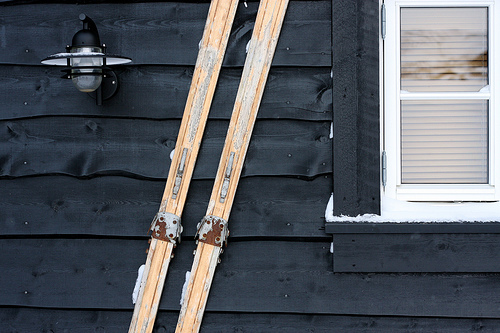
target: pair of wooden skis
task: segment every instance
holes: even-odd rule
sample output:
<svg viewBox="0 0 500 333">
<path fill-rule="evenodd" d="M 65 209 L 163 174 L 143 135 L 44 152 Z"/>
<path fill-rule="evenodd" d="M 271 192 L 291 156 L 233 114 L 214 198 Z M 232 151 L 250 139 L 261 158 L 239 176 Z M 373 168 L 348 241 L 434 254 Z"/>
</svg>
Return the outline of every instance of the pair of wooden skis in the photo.
<svg viewBox="0 0 500 333">
<path fill-rule="evenodd" d="M 175 332 L 198 332 L 201 322 L 215 270 L 222 248 L 228 237 L 228 220 L 260 103 L 288 3 L 288 0 L 261 0 L 226 138 L 208 208 L 205 216 L 198 225 L 198 244 Z M 151 225 L 152 238 L 130 327 L 129 333 L 152 331 L 171 256 L 182 231 L 181 216 L 202 138 L 211 103 L 237 6 L 239 0 L 212 0 L 179 133 L 177 142 L 160 208 Z"/>
</svg>

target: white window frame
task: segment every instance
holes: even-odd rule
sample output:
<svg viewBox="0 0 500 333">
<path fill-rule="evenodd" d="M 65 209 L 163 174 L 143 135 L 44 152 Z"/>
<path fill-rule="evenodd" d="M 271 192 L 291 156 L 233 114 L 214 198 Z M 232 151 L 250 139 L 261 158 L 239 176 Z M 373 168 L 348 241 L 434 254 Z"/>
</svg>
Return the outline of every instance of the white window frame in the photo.
<svg viewBox="0 0 500 333">
<path fill-rule="evenodd" d="M 386 35 L 381 48 L 382 73 L 381 78 L 382 89 L 381 138 L 382 149 L 386 158 L 383 164 L 383 175 L 382 198 L 400 201 L 433 202 L 488 202 L 500 200 L 500 73 L 500 1 L 488 0 L 490 1 L 430 0 L 411 1 L 407 0 L 385 0 L 386 16 Z M 412 100 L 416 98 L 429 99 L 430 94 L 434 100 L 471 98 L 480 99 L 489 99 L 489 184 L 401 184 L 400 113 L 400 101 L 406 98 L 405 94 L 400 91 L 400 28 L 399 19 L 401 7 L 488 7 L 489 22 L 488 31 L 489 35 L 488 44 L 489 92 L 453 93 L 411 93 Z"/>
</svg>

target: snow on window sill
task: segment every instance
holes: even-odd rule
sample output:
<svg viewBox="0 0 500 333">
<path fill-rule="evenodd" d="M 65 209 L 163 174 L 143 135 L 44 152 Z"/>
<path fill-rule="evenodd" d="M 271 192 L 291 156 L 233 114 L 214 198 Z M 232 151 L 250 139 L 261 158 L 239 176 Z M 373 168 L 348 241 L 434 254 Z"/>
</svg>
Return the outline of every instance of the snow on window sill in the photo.
<svg viewBox="0 0 500 333">
<path fill-rule="evenodd" d="M 401 201 L 383 196 L 381 204 L 381 215 L 370 214 L 360 215 L 355 217 L 345 216 L 333 216 L 333 194 L 325 212 L 326 222 L 367 222 L 372 223 L 395 222 L 440 222 L 444 223 L 449 222 L 500 222 L 500 202 L 409 202 Z"/>
</svg>

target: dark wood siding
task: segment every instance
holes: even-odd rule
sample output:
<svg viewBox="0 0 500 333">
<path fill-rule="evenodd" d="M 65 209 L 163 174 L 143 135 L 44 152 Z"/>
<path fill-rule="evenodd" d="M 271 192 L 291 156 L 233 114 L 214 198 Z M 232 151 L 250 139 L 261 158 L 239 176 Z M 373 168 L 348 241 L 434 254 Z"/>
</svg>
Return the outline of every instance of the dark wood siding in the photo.
<svg viewBox="0 0 500 333">
<path fill-rule="evenodd" d="M 0 76 L 3 88 L 0 93 L 3 104 L 2 120 L 24 117 L 55 116 L 105 116 L 111 118 L 121 117 L 164 120 L 181 119 L 191 81 L 193 66 L 174 66 L 138 65 L 134 64 L 115 68 L 119 78 L 120 87 L 116 95 L 99 109 L 94 107 L 90 99 L 75 93 L 75 89 L 71 83 L 60 78 L 62 74 L 60 68 L 43 66 L 25 66 L 1 64 L 0 69 Z M 281 118 L 309 120 L 313 121 L 331 119 L 332 90 L 329 66 L 323 67 L 272 67 L 258 114 L 258 119 L 272 119 Z M 241 73 L 241 67 L 224 67 L 220 75 L 210 114 L 211 119 L 229 119 L 232 108 L 228 107 L 235 96 Z M 74 106 L 83 102 L 91 109 Z M 57 99 L 58 103 L 52 103 L 50 99 Z M 62 50 L 54 48 L 53 53 Z"/>
<path fill-rule="evenodd" d="M 333 2 L 332 26 L 333 48 L 333 129 L 334 141 L 333 152 L 335 180 L 334 185 L 334 214 L 352 216 L 369 213 L 380 214 L 380 154 L 379 99 L 379 63 L 378 58 L 379 46 L 379 8 L 375 1 L 358 1 L 341 0 Z"/>
<path fill-rule="evenodd" d="M 198 45 L 208 10 L 208 1 L 156 2 L 98 0 L 78 2 L 48 1 L 4 1 L 0 3 L 0 244 L 2 251 L 0 258 L 0 332 L 125 332 L 134 310 L 131 298 L 139 266 L 145 263 L 149 225 L 159 205 L 195 63 Z M 201 332 L 328 332 L 335 331 L 358 332 L 466 332 L 474 330 L 495 331 L 500 327 L 499 275 L 483 269 L 443 273 L 388 272 L 383 269 L 337 272 L 332 262 L 331 235 L 325 231 L 324 216 L 330 194 L 334 191 L 336 213 L 378 212 L 378 1 L 303 1 L 291 0 L 231 216 L 229 245 L 218 265 Z M 191 268 L 196 223 L 205 213 L 254 20 L 258 1 L 241 1 L 236 18 L 183 217 L 183 241 L 177 249 L 169 271 L 154 331 L 173 332 L 180 307 L 179 302 L 186 271 Z M 88 95 L 77 92 L 70 82 L 60 79 L 60 69 L 40 65 L 41 58 L 62 51 L 80 25 L 78 16 L 82 11 L 94 19 L 110 52 L 132 57 L 134 63 L 116 69 L 121 84 L 117 95 L 99 108 Z M 363 248 L 344 247 L 362 255 Z"/>
<path fill-rule="evenodd" d="M 325 231 L 333 235 L 333 268 L 335 272 L 391 272 L 416 273 L 423 272 L 441 273 L 445 272 L 456 273 L 464 272 L 491 273 L 500 273 L 500 266 L 498 262 L 500 229 L 500 223 L 496 222 L 468 223 L 406 223 L 328 223 Z"/>
<path fill-rule="evenodd" d="M 131 296 L 139 267 L 146 259 L 147 229 L 159 206 L 192 76 L 198 47 L 209 6 L 208 1 L 164 2 L 137 2 L 91 1 L 84 4 L 46 1 L 5 1 L 1 9 L 0 94 L 3 101 L 0 116 L 0 185 L 4 194 L 0 199 L 0 243 L 4 251 L 0 265 L 7 273 L 0 277 L 3 292 L 0 304 L 1 330 L 26 331 L 26 315 L 33 331 L 85 328 L 110 332 L 124 332 L 130 321 L 133 307 Z M 224 255 L 202 330 L 218 332 L 239 327 L 235 320 L 250 328 L 249 312 L 273 313 L 272 299 L 258 299 L 240 282 L 249 278 L 257 283 L 260 275 L 271 289 L 278 269 L 280 279 L 293 271 L 302 271 L 298 261 L 289 267 L 292 253 L 309 256 L 310 270 L 315 271 L 315 258 L 321 258 L 321 274 L 330 274 L 329 238 L 324 232 L 324 213 L 332 188 L 332 156 L 331 1 L 291 1 L 264 95 L 230 220 L 230 245 Z M 179 299 L 186 272 L 191 267 L 196 225 L 205 212 L 234 101 L 258 5 L 255 0 L 240 3 L 236 17 L 183 216 L 183 242 L 176 252 L 167 281 L 156 331 L 172 331 L 180 308 Z M 87 95 L 78 92 L 69 81 L 61 79 L 60 68 L 40 65 L 40 59 L 62 50 L 80 27 L 78 16 L 82 11 L 94 19 L 109 52 L 131 57 L 134 63 L 116 69 L 120 85 L 117 95 L 100 107 Z M 219 302 L 228 296 L 227 292 L 246 294 L 239 301 Z M 217 313 L 227 314 L 235 322 L 222 324 Z M 293 319 L 304 328 L 309 318 Z M 263 325 L 272 318 L 264 314 L 260 320 Z M 262 260 L 272 253 L 273 260 Z M 272 297 L 282 298 L 282 291 Z M 230 278 L 229 289 L 223 287 Z"/>
<path fill-rule="evenodd" d="M 328 315 L 286 314 L 242 313 L 205 313 L 202 332 L 253 332 L 257 330 L 261 332 L 278 332 L 282 333 L 297 332 L 314 332 L 329 333 L 333 331 L 355 333 L 374 332 L 378 333 L 397 332 L 413 332 L 417 333 L 440 332 L 448 333 L 475 332 L 496 332 L 500 321 L 496 319 L 485 319 L 418 317 L 413 318 L 392 316 L 379 317 L 375 316 L 364 317 L 358 316 Z M 89 332 L 124 332 L 128 329 L 129 311 L 113 311 L 91 310 L 85 311 L 69 310 L 13 308 L 0 312 L 0 320 L 11 323 L 20 332 L 69 331 L 78 333 Z M 173 332 L 172 323 L 176 322 L 178 316 L 177 312 L 159 311 L 156 321 L 156 332 Z M 33 331 L 33 327 L 41 328 Z"/>
</svg>

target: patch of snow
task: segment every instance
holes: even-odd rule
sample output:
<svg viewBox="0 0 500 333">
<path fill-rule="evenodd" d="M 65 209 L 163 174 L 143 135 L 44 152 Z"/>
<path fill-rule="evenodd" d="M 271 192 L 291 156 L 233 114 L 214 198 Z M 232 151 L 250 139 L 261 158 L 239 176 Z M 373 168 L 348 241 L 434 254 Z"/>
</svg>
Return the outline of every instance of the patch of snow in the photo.
<svg viewBox="0 0 500 333">
<path fill-rule="evenodd" d="M 330 253 L 332 253 L 333 255 L 334 251 L 334 244 L 335 243 L 331 242 L 330 247 Z"/>
<path fill-rule="evenodd" d="M 355 217 L 343 216 L 326 216 L 326 222 L 371 222 L 375 223 L 388 222 L 486 222 L 500 221 L 500 202 L 437 202 L 433 203 L 429 202 L 405 202 L 383 196 L 381 204 L 381 215 L 370 214 L 360 215 Z"/>
<path fill-rule="evenodd" d="M 251 40 L 250 39 L 246 45 L 246 53 L 248 53 L 250 45 Z"/>
<path fill-rule="evenodd" d="M 325 218 L 327 222 L 334 221 L 332 220 L 336 218 L 333 216 L 334 202 L 333 197 L 333 193 L 332 193 L 327 205 L 325 212 Z"/>
<path fill-rule="evenodd" d="M 173 149 L 172 150 L 170 154 L 170 158 L 172 161 L 175 153 L 175 148 Z"/>
<path fill-rule="evenodd" d="M 139 293 L 143 275 L 145 267 L 144 263 L 143 265 L 140 266 L 138 270 L 138 276 L 135 285 L 132 295 L 132 300 L 133 304 L 135 304 Z"/>
<path fill-rule="evenodd" d="M 247 9 L 248 6 L 246 1 L 244 1 L 244 5 Z"/>
<path fill-rule="evenodd" d="M 333 121 L 331 124 L 329 138 L 332 139 L 333 137 Z"/>
<path fill-rule="evenodd" d="M 185 275 L 185 282 L 183 286 L 180 300 L 180 304 L 182 307 L 183 301 L 186 295 L 187 289 L 189 282 L 191 272 L 189 271 L 187 271 Z"/>
</svg>

